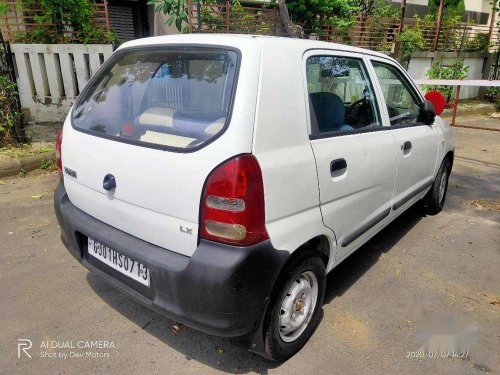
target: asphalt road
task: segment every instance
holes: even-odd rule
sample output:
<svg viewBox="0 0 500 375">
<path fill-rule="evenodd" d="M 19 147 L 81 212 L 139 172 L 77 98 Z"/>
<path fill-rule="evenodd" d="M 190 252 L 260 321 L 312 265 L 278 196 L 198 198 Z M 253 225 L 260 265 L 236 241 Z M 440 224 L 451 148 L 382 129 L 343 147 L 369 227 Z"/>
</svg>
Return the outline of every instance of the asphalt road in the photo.
<svg viewBox="0 0 500 375">
<path fill-rule="evenodd" d="M 427 374 L 431 373 L 470 374 L 500 373 L 500 132 L 456 128 L 455 132 L 457 144 L 455 164 L 445 209 L 437 216 L 426 216 L 420 208 L 412 208 L 353 255 L 329 275 L 323 320 L 308 344 L 293 358 L 282 364 L 270 363 L 221 339 L 187 328 L 176 335 L 171 330 L 172 321 L 152 312 L 120 293 L 80 266 L 67 252 L 59 240 L 59 230 L 52 207 L 52 194 L 58 182 L 57 174 L 30 174 L 23 178 L 2 179 L 0 187 L 0 373 L 10 374 L 81 373 L 133 373 L 200 374 L 221 372 L 287 374 Z M 464 339 L 471 344 L 468 358 L 418 358 L 420 349 L 433 334 Z M 93 349 L 80 348 L 48 349 L 42 347 L 44 342 L 76 346 L 99 340 L 113 342 L 113 348 Z M 30 359 L 23 352 L 18 359 L 18 339 L 31 339 Z M 47 357 L 61 353 L 61 358 Z"/>
</svg>

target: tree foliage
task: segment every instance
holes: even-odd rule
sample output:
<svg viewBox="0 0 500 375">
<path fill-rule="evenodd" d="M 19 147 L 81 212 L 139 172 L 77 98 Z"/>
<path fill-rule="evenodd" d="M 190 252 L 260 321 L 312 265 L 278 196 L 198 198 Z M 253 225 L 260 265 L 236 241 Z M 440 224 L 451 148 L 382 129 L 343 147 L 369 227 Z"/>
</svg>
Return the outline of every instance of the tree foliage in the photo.
<svg viewBox="0 0 500 375">
<path fill-rule="evenodd" d="M 187 0 L 149 0 L 148 3 L 150 5 L 154 5 L 156 13 L 164 13 L 167 17 L 165 24 L 170 27 L 175 21 L 175 25 L 179 32 L 188 32 L 187 21 L 188 23 L 188 12 L 189 12 Z"/>
<path fill-rule="evenodd" d="M 12 80 L 10 75 L 5 52 L 1 43 L 0 46 L 0 146 L 26 141 L 22 125 L 22 117 L 19 106 L 19 96 L 17 86 Z"/>
<path fill-rule="evenodd" d="M 444 0 L 444 9 L 443 20 L 459 17 L 461 18 L 465 11 L 465 7 L 464 0 Z M 440 4 L 440 0 L 429 0 L 428 4 L 430 9 L 429 15 L 436 19 L 437 17 L 439 6 Z"/>
<path fill-rule="evenodd" d="M 399 60 L 404 66 L 408 67 L 412 54 L 417 50 L 421 50 L 423 47 L 423 35 L 421 30 L 417 22 L 417 26 L 411 27 L 407 25 L 404 26 L 402 31 L 397 37 L 397 41 L 401 44 Z"/>
<path fill-rule="evenodd" d="M 96 27 L 93 21 L 96 13 L 95 3 L 91 0 L 24 0 L 23 5 L 27 8 L 40 8 L 41 12 L 32 16 L 33 27 L 27 30 L 27 33 L 21 32 L 15 35 L 17 41 L 29 43 L 47 43 L 45 44 L 59 43 L 64 40 L 65 33 L 69 30 L 75 32 L 74 37 L 78 40 L 84 43 L 99 42 L 117 42 L 116 36 L 112 33 L 108 33 L 104 28 Z"/>
<path fill-rule="evenodd" d="M 321 15 L 328 15 L 328 22 L 334 25 L 341 26 L 350 26 L 352 22 L 352 17 L 361 10 L 361 1 L 357 0 L 291 0 L 286 2 L 287 7 L 289 12 L 291 21 L 295 24 L 302 26 L 306 30 L 313 30 L 318 28 L 320 22 L 325 22 L 325 18 L 321 18 Z"/>
<path fill-rule="evenodd" d="M 431 67 L 426 74 L 429 79 L 438 79 L 461 80 L 467 78 L 469 69 L 469 67 L 465 65 L 464 60 L 459 58 L 454 61 L 450 64 L 444 65 L 440 59 L 435 59 Z M 451 100 L 453 94 L 455 89 L 451 86 L 439 86 L 425 85 L 424 88 L 427 91 L 436 90 L 442 93 L 446 97 L 448 102 Z"/>
<path fill-rule="evenodd" d="M 448 24 L 446 23 L 460 22 L 465 12 L 465 7 L 464 0 L 445 0 L 444 5 L 444 9 L 442 21 L 443 23 Z M 438 13 L 440 1 L 438 0 L 429 0 L 428 7 L 429 5 L 429 11 L 425 18 L 429 20 L 436 21 Z"/>
</svg>

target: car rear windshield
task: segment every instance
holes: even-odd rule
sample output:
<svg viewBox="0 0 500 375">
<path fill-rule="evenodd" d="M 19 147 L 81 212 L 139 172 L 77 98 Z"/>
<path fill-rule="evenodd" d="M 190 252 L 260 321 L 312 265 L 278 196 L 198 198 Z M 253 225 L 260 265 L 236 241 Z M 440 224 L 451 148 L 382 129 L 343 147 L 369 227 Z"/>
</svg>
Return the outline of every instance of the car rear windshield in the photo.
<svg viewBox="0 0 500 375">
<path fill-rule="evenodd" d="M 109 138 L 161 148 L 191 149 L 199 147 L 225 130 L 230 112 L 237 70 L 237 52 L 216 48 L 191 47 L 179 49 L 147 49 L 124 51 L 116 54 L 110 64 L 100 72 L 89 88 L 85 90 L 77 102 L 73 114 L 73 126 L 80 130 Z"/>
</svg>

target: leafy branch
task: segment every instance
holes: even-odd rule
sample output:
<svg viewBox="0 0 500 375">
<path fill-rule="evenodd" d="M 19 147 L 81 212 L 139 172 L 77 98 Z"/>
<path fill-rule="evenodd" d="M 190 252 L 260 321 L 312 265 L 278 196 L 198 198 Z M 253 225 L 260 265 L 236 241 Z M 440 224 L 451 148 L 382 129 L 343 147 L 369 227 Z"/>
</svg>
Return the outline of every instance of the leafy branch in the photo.
<svg viewBox="0 0 500 375">
<path fill-rule="evenodd" d="M 176 27 L 179 32 L 185 33 L 189 31 L 187 25 L 188 21 L 188 17 L 189 7 L 187 0 L 149 0 L 147 5 L 155 5 L 155 13 L 164 13 L 167 17 L 165 24 L 170 27 L 174 22 Z"/>
</svg>

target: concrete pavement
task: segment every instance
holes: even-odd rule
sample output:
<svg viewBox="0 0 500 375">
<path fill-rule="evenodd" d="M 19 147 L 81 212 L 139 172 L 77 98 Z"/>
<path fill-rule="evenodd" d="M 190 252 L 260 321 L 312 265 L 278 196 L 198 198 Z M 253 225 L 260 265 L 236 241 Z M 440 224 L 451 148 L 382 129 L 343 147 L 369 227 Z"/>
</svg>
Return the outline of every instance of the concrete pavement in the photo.
<svg viewBox="0 0 500 375">
<path fill-rule="evenodd" d="M 0 351 L 0 374 L 93 373 L 126 374 L 130 373 L 195 374 L 219 373 L 302 374 L 427 374 L 431 373 L 472 374 L 500 373 L 500 211 L 500 133 L 467 129 L 455 129 L 457 145 L 454 170 L 451 177 L 447 203 L 442 214 L 427 217 L 418 206 L 409 210 L 329 275 L 323 320 L 308 344 L 293 358 L 282 364 L 270 363 L 253 354 L 232 345 L 229 341 L 186 328 L 176 335 L 171 330 L 172 321 L 148 310 L 106 284 L 95 275 L 88 272 L 67 253 L 59 239 L 59 230 L 52 208 L 52 194 L 58 182 L 57 173 L 34 173 L 22 178 L 3 179 L 0 183 Z M 431 335 L 465 331 L 473 343 L 468 358 L 419 358 L 417 353 Z M 18 359 L 18 339 L 31 339 L 30 359 L 23 352 Z M 100 341 L 113 342 L 113 348 L 81 348 L 77 346 Z M 53 341 L 64 348 L 58 349 L 44 348 Z"/>
</svg>

